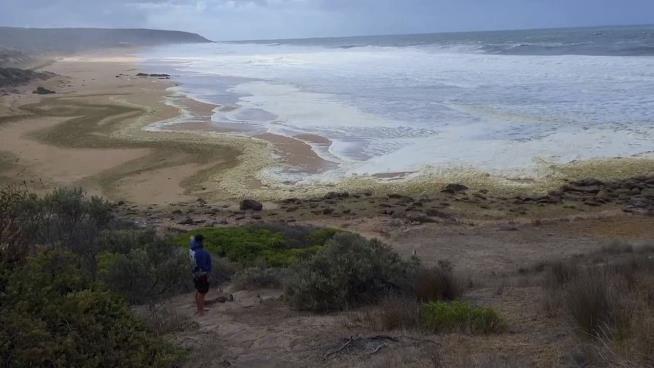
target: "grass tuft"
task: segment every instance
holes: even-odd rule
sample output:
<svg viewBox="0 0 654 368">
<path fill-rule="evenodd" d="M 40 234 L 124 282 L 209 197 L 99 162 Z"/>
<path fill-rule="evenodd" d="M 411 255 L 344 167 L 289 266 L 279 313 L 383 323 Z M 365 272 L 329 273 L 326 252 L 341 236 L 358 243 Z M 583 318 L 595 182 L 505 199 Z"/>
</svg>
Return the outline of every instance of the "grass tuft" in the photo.
<svg viewBox="0 0 654 368">
<path fill-rule="evenodd" d="M 447 302 L 439 301 L 425 304 L 422 311 L 423 321 L 426 328 L 434 332 L 463 332 L 475 334 L 488 334 L 501 332 L 504 329 L 505 323 L 493 309 L 489 308 L 474 306 L 468 303 L 459 301 Z"/>
</svg>

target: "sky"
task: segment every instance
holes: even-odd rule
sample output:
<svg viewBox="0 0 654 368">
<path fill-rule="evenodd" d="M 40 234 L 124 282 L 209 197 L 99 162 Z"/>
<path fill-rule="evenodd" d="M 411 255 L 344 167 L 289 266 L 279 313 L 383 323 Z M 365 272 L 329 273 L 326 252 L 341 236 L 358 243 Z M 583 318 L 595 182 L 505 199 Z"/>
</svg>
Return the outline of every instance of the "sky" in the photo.
<svg viewBox="0 0 654 368">
<path fill-rule="evenodd" d="M 654 0 L 0 0 L 0 25 L 9 26 L 40 27 L 126 27 L 182 30 L 199 33 L 213 40 L 236 40 L 386 34 L 443 32 L 604 25 L 654 24 Z"/>
</svg>

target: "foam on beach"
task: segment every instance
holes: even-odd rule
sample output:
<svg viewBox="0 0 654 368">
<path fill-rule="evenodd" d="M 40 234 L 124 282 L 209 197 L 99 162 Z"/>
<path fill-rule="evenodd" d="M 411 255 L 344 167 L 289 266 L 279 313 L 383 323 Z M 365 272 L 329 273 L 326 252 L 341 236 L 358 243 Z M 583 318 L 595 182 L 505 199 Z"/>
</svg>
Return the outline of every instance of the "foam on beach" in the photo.
<svg viewBox="0 0 654 368">
<path fill-rule="evenodd" d="M 539 177 L 545 168 L 585 160 L 643 156 L 654 147 L 654 72 L 654 56 L 494 55 L 473 51 L 469 48 L 387 47 L 330 48 L 315 46 L 249 44 L 210 44 L 164 48 L 148 54 L 149 64 L 171 69 L 182 87 L 179 91 L 222 107 L 214 110 L 213 121 L 220 125 L 249 125 L 258 134 L 264 132 L 291 137 L 308 134 L 327 138 L 329 145 L 306 141 L 321 158 L 339 164 L 328 171 L 310 175 L 279 167 L 264 171 L 268 177 L 280 181 L 294 181 L 308 184 L 335 182 L 354 177 L 394 178 L 427 175 L 457 169 L 486 172 L 503 177 Z"/>
</svg>

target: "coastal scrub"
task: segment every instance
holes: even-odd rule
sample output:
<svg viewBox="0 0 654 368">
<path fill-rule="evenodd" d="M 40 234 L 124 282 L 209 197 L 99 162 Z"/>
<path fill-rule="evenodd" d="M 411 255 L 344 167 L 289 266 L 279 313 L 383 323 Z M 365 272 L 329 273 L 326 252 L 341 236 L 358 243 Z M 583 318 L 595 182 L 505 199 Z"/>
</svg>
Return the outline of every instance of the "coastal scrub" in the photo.
<svg viewBox="0 0 654 368">
<path fill-rule="evenodd" d="M 230 261 L 245 267 L 250 267 L 262 263 L 270 267 L 284 268 L 292 265 L 303 259 L 309 258 L 314 255 L 336 234 L 338 230 L 328 229 L 319 229 L 311 227 L 294 227 L 278 225 L 268 225 L 264 226 L 253 226 L 198 229 L 177 238 L 177 243 L 181 246 L 187 247 L 189 235 L 199 233 L 205 237 L 205 247 L 210 251 L 220 257 L 226 257 Z"/>
</svg>

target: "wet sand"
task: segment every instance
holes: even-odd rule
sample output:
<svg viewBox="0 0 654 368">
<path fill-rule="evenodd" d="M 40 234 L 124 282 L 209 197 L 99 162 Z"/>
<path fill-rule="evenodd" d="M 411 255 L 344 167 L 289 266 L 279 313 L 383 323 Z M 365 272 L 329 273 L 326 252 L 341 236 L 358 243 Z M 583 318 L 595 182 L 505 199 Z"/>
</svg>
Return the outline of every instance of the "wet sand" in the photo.
<svg viewBox="0 0 654 368">
<path fill-rule="evenodd" d="M 172 81 L 138 77 L 137 59 L 123 55 L 124 49 L 115 53 L 108 51 L 98 54 L 60 58 L 46 69 L 59 75 L 45 82 L 40 81 L 20 88 L 18 93 L 0 97 L 0 145 L 0 154 L 11 159 L 0 167 L 0 180 L 6 184 L 27 183 L 40 191 L 59 186 L 82 186 L 89 191 L 114 199 L 124 199 L 144 204 L 196 199 L 195 192 L 206 191 L 204 181 L 209 181 L 215 172 L 236 167 L 248 143 L 229 143 L 221 138 L 180 133 L 173 134 L 149 132 L 142 130 L 149 124 L 176 118 L 180 113 L 179 109 L 164 103 Z M 56 94 L 44 96 L 35 95 L 30 92 L 38 85 L 54 90 Z M 206 116 L 210 111 L 199 103 L 192 105 L 197 114 Z"/>
</svg>

